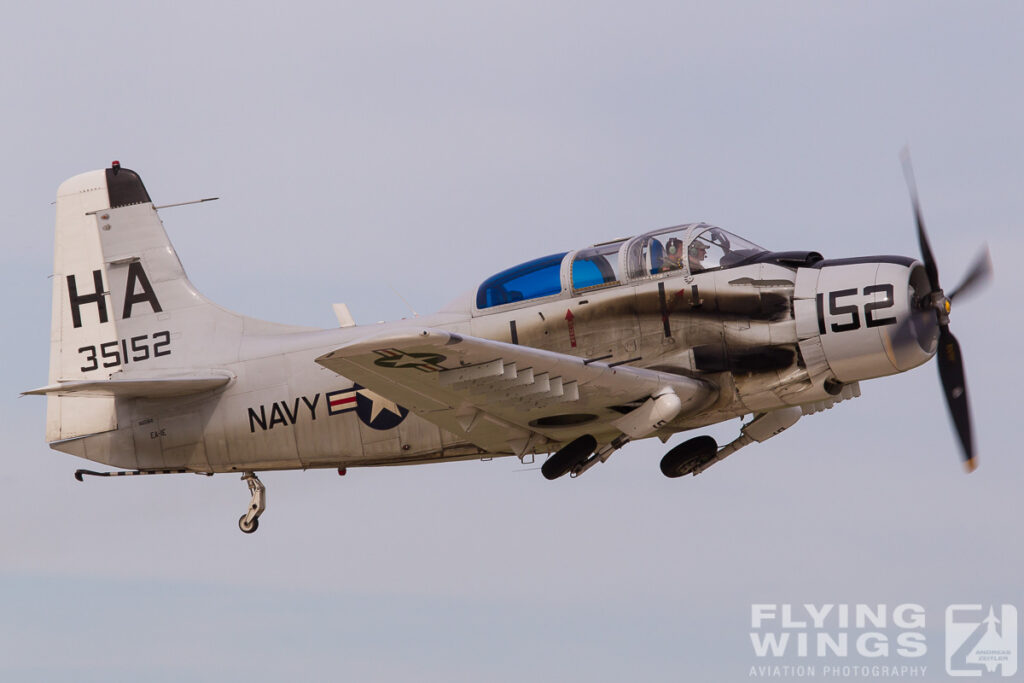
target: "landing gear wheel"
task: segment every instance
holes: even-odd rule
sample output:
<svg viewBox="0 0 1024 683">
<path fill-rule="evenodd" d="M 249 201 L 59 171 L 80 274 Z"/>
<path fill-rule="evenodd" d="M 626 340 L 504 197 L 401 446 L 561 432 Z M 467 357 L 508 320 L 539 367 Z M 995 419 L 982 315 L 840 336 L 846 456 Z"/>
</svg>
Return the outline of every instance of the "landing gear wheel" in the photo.
<svg viewBox="0 0 1024 683">
<path fill-rule="evenodd" d="M 676 478 L 689 473 L 715 456 L 717 452 L 717 442 L 711 436 L 700 436 L 689 440 L 671 449 L 662 459 L 660 465 L 662 473 L 669 478 Z"/>
<path fill-rule="evenodd" d="M 593 453 L 597 446 L 597 441 L 593 436 L 588 434 L 580 437 L 569 443 L 545 461 L 541 467 L 542 473 L 546 479 L 551 480 L 559 478 L 572 470 L 575 466 L 583 461 Z"/>
<path fill-rule="evenodd" d="M 266 504 L 266 491 L 265 487 L 254 472 L 245 472 L 241 479 L 246 482 L 251 494 L 251 498 L 248 510 L 239 520 L 239 528 L 244 533 L 250 534 L 254 532 L 258 529 L 258 519 L 265 510 Z"/>
</svg>

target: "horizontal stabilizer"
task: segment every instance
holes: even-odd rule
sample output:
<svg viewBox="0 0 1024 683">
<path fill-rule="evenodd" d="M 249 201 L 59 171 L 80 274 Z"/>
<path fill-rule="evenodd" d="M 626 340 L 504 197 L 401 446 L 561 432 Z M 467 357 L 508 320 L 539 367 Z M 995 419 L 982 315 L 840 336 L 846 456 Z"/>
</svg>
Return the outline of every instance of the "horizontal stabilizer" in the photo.
<svg viewBox="0 0 1024 683">
<path fill-rule="evenodd" d="M 166 398 L 183 396 L 217 389 L 227 384 L 234 377 L 230 372 L 213 370 L 202 374 L 188 374 L 151 377 L 114 378 L 103 380 L 67 380 L 25 392 L 21 395 L 61 395 L 139 398 Z"/>
</svg>

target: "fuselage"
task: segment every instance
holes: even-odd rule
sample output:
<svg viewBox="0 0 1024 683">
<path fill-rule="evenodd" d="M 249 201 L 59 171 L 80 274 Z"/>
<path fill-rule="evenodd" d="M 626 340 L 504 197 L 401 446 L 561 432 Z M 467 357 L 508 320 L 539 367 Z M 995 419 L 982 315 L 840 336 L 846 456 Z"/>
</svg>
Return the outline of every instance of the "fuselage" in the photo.
<svg viewBox="0 0 1024 683">
<path fill-rule="evenodd" d="M 47 439 L 55 449 L 124 469 L 211 472 L 396 464 L 552 452 L 585 420 L 588 444 L 622 446 L 622 439 L 661 437 L 749 414 L 759 416 L 758 433 L 857 394 L 857 381 L 903 371 L 927 361 L 936 349 L 936 322 L 919 301 L 930 292 L 923 268 L 914 260 L 894 256 L 828 262 L 814 252 L 771 252 L 716 227 L 696 222 L 538 258 L 494 274 L 469 295 L 431 316 L 385 324 L 313 330 L 251 319 L 221 308 L 204 297 L 188 280 L 139 175 L 117 165 L 71 178 L 58 188 L 49 384 L 31 392 L 47 396 Z M 421 390 L 436 396 L 425 402 L 397 373 L 369 388 L 345 378 L 345 365 L 320 364 L 329 353 L 412 327 L 544 350 L 563 372 L 595 364 L 569 383 L 574 391 L 603 373 L 627 377 L 629 365 L 638 384 L 622 378 L 604 390 L 617 392 L 613 404 L 584 386 L 589 414 L 579 415 L 557 376 L 535 382 L 531 369 L 489 357 L 476 359 L 529 384 L 507 394 L 494 392 L 495 383 L 477 382 L 440 398 L 441 376 Z M 482 405 L 535 392 L 569 403 L 526 417 L 525 408 L 503 418 L 488 414 L 502 438 L 473 437 L 470 431 Z M 440 365 L 444 355 L 370 346 L 376 367 L 435 373 L 465 368 Z M 674 382 L 685 396 L 662 396 Z M 784 407 L 786 418 L 759 419 Z M 404 395 L 419 412 L 400 405 Z"/>
<path fill-rule="evenodd" d="M 205 358 L 207 365 L 229 372 L 234 379 L 222 390 L 185 398 L 119 401 L 116 431 L 55 443 L 53 447 L 119 467 L 134 469 L 179 468 L 207 472 L 403 464 L 510 455 L 485 451 L 379 395 L 316 364 L 314 359 L 352 340 L 410 326 L 436 327 L 467 335 L 535 347 L 610 364 L 623 363 L 706 379 L 718 387 L 718 397 L 709 409 L 673 420 L 670 431 L 683 431 L 746 415 L 794 405 L 812 406 L 836 401 L 838 386 L 904 370 L 927 360 L 931 352 L 917 344 L 887 338 L 911 312 L 912 275 L 919 266 L 910 259 L 857 260 L 853 262 L 779 263 L 766 258 L 756 263 L 694 273 L 672 272 L 575 292 L 570 281 L 556 294 L 478 309 L 468 297 L 435 315 L 369 326 L 243 335 L 240 344 Z M 563 257 L 569 270 L 573 255 Z"/>
</svg>

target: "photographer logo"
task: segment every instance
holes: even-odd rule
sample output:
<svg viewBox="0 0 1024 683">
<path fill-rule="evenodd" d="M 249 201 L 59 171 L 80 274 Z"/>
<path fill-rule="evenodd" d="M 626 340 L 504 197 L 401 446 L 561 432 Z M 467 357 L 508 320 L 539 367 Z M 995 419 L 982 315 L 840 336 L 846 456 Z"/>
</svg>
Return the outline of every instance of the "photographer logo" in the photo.
<svg viewBox="0 0 1024 683">
<path fill-rule="evenodd" d="M 946 608 L 945 629 L 946 672 L 951 676 L 962 677 L 1009 677 L 1014 675 L 1018 668 L 1018 612 L 1014 606 L 1005 604 L 998 606 L 975 604 L 955 604 Z"/>
</svg>

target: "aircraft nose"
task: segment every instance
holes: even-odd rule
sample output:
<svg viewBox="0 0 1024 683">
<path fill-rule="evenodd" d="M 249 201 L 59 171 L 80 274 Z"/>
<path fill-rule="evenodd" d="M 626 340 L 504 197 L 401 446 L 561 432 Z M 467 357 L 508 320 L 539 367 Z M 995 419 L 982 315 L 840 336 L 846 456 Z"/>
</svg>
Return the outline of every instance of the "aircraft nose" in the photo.
<svg viewBox="0 0 1024 683">
<path fill-rule="evenodd" d="M 920 263 L 916 262 L 907 267 L 907 274 L 893 281 L 906 280 L 906 306 L 901 308 L 896 325 L 882 331 L 883 340 L 887 342 L 887 351 L 894 366 L 900 371 L 905 371 L 927 362 L 936 353 L 939 331 L 938 322 L 934 306 L 930 300 L 931 290 L 925 268 Z"/>
<path fill-rule="evenodd" d="M 826 262 L 805 276 L 813 282 L 814 302 L 806 301 L 810 288 L 804 278 L 798 275 L 798 292 L 794 308 L 797 318 L 798 334 L 815 336 L 815 341 L 805 341 L 801 347 L 802 353 L 813 362 L 815 349 L 819 348 L 833 377 L 840 382 L 850 382 L 902 372 L 927 362 L 936 352 L 939 330 L 935 307 L 931 302 L 930 282 L 924 265 L 910 258 L 891 256 Z"/>
<path fill-rule="evenodd" d="M 919 349 L 927 354 L 928 358 L 934 355 L 937 347 L 939 322 L 929 301 L 930 287 L 925 268 L 918 263 L 911 270 L 908 291 L 908 295 L 911 299 L 908 309 L 915 340 Z M 946 313 L 950 311 L 951 305 L 950 299 L 945 299 L 944 306 Z"/>
</svg>

